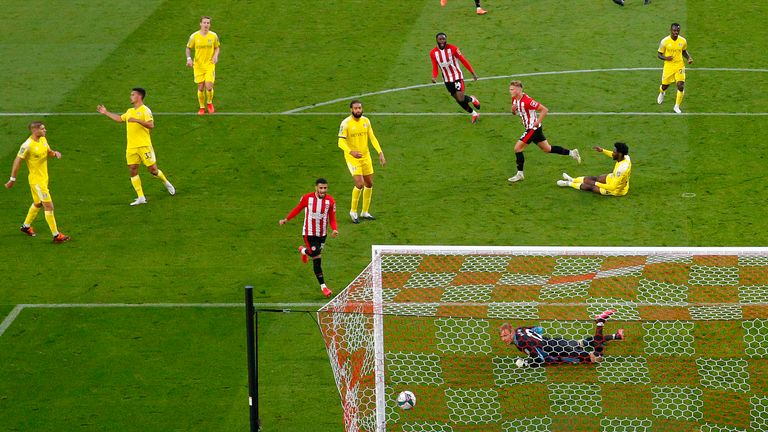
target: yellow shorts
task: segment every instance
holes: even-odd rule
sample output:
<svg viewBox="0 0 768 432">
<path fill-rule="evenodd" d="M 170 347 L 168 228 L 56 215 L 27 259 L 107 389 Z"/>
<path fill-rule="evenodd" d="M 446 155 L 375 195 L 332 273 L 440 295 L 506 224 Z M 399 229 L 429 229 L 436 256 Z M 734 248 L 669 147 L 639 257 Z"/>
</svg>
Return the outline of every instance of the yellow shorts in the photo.
<svg viewBox="0 0 768 432">
<path fill-rule="evenodd" d="M 30 186 L 31 192 L 33 198 L 33 202 L 36 204 L 43 202 L 52 202 L 52 198 L 48 189 L 48 185 L 40 183 L 36 184 L 31 182 Z"/>
<path fill-rule="evenodd" d="M 370 154 L 359 159 L 355 158 L 351 156 L 345 155 L 345 159 L 349 170 L 352 176 L 356 176 L 361 175 L 363 176 L 372 175 L 374 172 L 373 166 Z"/>
<path fill-rule="evenodd" d="M 596 182 L 595 184 L 599 189 L 601 195 L 610 196 L 622 196 L 627 194 L 628 190 L 618 189 L 613 185 L 609 183 L 604 183 Z"/>
<path fill-rule="evenodd" d="M 196 66 L 193 68 L 194 72 L 194 82 L 198 84 L 204 82 L 215 82 L 215 64 L 210 64 L 209 66 L 203 67 L 198 67 Z"/>
<path fill-rule="evenodd" d="M 155 153 L 152 146 L 145 147 L 129 148 L 126 151 L 126 160 L 128 165 L 137 165 L 141 163 L 148 167 L 156 164 L 156 158 Z"/>
<path fill-rule="evenodd" d="M 685 82 L 686 77 L 685 72 L 685 67 L 680 67 L 670 68 L 664 67 L 662 75 L 662 85 L 669 85 L 676 82 Z"/>
</svg>

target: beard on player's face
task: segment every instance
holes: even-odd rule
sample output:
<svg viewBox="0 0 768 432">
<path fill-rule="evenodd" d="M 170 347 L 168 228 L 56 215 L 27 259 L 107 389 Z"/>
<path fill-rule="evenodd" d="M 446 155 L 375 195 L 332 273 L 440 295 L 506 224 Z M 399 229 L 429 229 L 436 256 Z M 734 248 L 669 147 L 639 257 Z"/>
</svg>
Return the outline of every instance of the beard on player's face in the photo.
<svg viewBox="0 0 768 432">
<path fill-rule="evenodd" d="M 353 111 L 352 113 L 353 117 L 355 117 L 357 119 L 361 118 L 362 114 L 362 110 L 358 111 Z"/>
</svg>

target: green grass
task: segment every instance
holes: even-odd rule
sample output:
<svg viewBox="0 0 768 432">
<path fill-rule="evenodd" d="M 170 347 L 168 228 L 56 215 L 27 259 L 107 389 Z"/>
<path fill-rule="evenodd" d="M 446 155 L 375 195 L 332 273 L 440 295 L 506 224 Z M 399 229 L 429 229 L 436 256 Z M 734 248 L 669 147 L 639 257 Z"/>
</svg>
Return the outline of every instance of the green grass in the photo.
<svg viewBox="0 0 768 432">
<path fill-rule="evenodd" d="M 583 164 L 528 148 L 525 183 L 508 187 L 505 179 L 514 173 L 512 146 L 522 131 L 517 118 L 486 115 L 472 128 L 466 116 L 377 116 L 377 112 L 460 113 L 441 85 L 368 97 L 363 100 L 390 165 L 377 169 L 373 209 L 379 221 L 354 226 L 345 218 L 351 183 L 336 143 L 336 131 L 347 110 L 346 101 L 307 110 L 339 114 L 302 116 L 172 116 L 159 113 L 193 112 L 196 106 L 191 71 L 184 67 L 183 46 L 202 14 L 209 14 L 223 43 L 215 97 L 219 112 L 279 112 L 338 98 L 430 82 L 428 53 L 439 30 L 460 46 L 481 77 L 499 77 L 466 84 L 483 102 L 483 112 L 508 112 L 507 76 L 537 72 L 613 68 L 661 68 L 654 51 L 672 21 L 680 22 L 696 62 L 688 73 L 685 112 L 767 112 L 768 73 L 760 72 L 706 71 L 695 68 L 765 68 L 767 6 L 758 2 L 730 4 L 714 1 L 629 2 L 623 10 L 606 1 L 483 2 L 490 14 L 476 18 L 468 0 L 450 2 L 443 10 L 433 2 L 296 1 L 267 7 L 259 1 L 185 2 L 146 0 L 129 4 L 56 1 L 3 5 L 8 25 L 0 47 L 4 113 L 95 113 L 91 115 L 44 115 L 51 144 L 65 156 L 48 164 L 58 224 L 74 241 L 53 247 L 41 214 L 36 222 L 38 238 L 25 238 L 16 230 L 30 203 L 24 168 L 15 188 L 1 192 L 0 317 L 20 303 L 156 303 L 241 302 L 243 285 L 254 284 L 259 302 L 323 301 L 310 269 L 298 261 L 299 220 L 281 228 L 278 223 L 319 175 L 328 178 L 341 213 L 339 238 L 329 240 L 323 265 L 328 283 L 338 292 L 370 261 L 370 244 L 479 244 L 508 245 L 762 246 L 768 243 L 768 224 L 762 216 L 766 191 L 762 139 L 768 132 L 765 116 L 549 116 L 544 129 L 552 144 L 582 149 Z M 126 430 L 243 430 L 246 422 L 242 313 L 229 310 L 25 310 L 0 340 L 0 382 L 0 430 L 103 430 L 108 423 Z M 313 323 L 305 318 L 262 316 L 263 421 L 268 430 L 340 430 L 342 416 L 321 339 Z M 664 106 L 655 105 L 658 71 L 623 71 L 523 77 L 528 92 L 556 112 L 612 111 L 669 113 L 673 92 Z M 125 128 L 94 112 L 100 102 L 115 112 L 126 110 L 131 86 L 148 88 L 147 104 L 156 113 L 153 139 L 161 167 L 178 188 L 178 196 L 168 197 L 160 183 L 141 173 L 150 205 L 129 208 L 133 195 L 124 162 Z M 594 145 L 609 147 L 616 139 L 628 142 L 635 167 L 629 196 L 611 200 L 554 186 L 561 173 L 598 174 L 611 170 L 612 161 L 588 149 Z M 28 124 L 40 116 L 1 116 L 0 121 L 0 169 L 9 169 Z M 116 359 L 115 369 L 98 374 L 98 367 Z M 143 384 L 136 375 L 151 374 Z M 520 24 L 531 31 L 511 31 Z"/>
</svg>

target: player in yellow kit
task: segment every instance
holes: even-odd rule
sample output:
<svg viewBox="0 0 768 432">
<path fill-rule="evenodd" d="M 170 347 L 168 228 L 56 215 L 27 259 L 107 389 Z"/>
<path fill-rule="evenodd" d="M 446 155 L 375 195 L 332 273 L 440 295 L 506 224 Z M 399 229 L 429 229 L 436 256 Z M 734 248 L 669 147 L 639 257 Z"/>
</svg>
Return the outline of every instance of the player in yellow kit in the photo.
<svg viewBox="0 0 768 432">
<path fill-rule="evenodd" d="M 132 88 L 130 99 L 133 106 L 122 115 L 115 114 L 108 111 L 104 105 L 97 105 L 97 111 L 118 122 L 126 122 L 127 138 L 126 159 L 129 169 L 132 184 L 137 194 L 137 199 L 130 203 L 131 206 L 146 204 L 147 202 L 138 173 L 139 164 L 143 162 L 151 174 L 163 182 L 170 195 L 175 195 L 176 191 L 174 186 L 169 182 L 162 171 L 158 169 L 155 155 L 150 136 L 150 129 L 154 129 L 154 124 L 152 112 L 143 102 L 147 92 L 142 88 Z"/>
<path fill-rule="evenodd" d="M 567 173 L 563 173 L 564 180 L 557 181 L 558 186 L 565 187 L 571 187 L 578 190 L 591 191 L 602 195 L 611 196 L 622 196 L 627 194 L 629 190 L 629 180 L 632 169 L 632 163 L 628 153 L 628 146 L 624 143 L 620 142 L 616 142 L 614 151 L 607 150 L 597 146 L 593 149 L 613 158 L 616 162 L 612 173 L 599 176 L 583 177 L 572 178 Z"/>
<path fill-rule="evenodd" d="M 680 24 L 672 23 L 670 29 L 670 35 L 662 39 L 657 53 L 657 57 L 664 62 L 661 85 L 659 89 L 659 94 L 657 98 L 657 103 L 662 104 L 665 97 L 665 92 L 669 85 L 676 82 L 677 88 L 676 101 L 673 110 L 679 114 L 682 112 L 680 107 L 684 98 L 685 74 L 685 63 L 683 58 L 687 59 L 687 64 L 692 64 L 693 60 L 687 50 L 687 40 L 679 35 L 680 31 Z"/>
<path fill-rule="evenodd" d="M 197 85 L 197 94 L 199 105 L 198 115 L 204 115 L 206 106 L 210 115 L 216 111 L 213 104 L 215 74 L 215 70 L 220 51 L 220 42 L 218 36 L 215 32 L 210 31 L 211 19 L 209 16 L 203 16 L 200 21 L 200 30 L 191 35 L 186 46 L 186 67 L 193 67 L 194 75 L 194 80 Z M 194 60 L 191 54 L 191 50 L 194 50 Z"/>
<path fill-rule="evenodd" d="M 355 184 L 352 194 L 350 216 L 354 224 L 360 223 L 357 211 L 360 194 L 363 195 L 362 211 L 360 215 L 363 219 L 376 220 L 369 212 L 372 194 L 374 172 L 368 145 L 368 139 L 378 153 L 380 163 L 383 167 L 386 163 L 385 156 L 373 131 L 370 120 L 362 115 L 363 109 L 360 100 L 353 100 L 350 104 L 351 115 L 344 119 L 341 123 L 338 136 L 338 145 L 344 152 L 346 162 Z"/>
<path fill-rule="evenodd" d="M 37 120 L 29 125 L 31 136 L 22 144 L 13 164 L 9 181 L 5 183 L 5 188 L 11 188 L 15 183 L 17 174 L 22 160 L 26 161 L 29 173 L 28 178 L 33 200 L 25 220 L 20 228 L 21 232 L 33 237 L 37 235 L 31 225 L 41 208 L 45 207 L 45 218 L 53 236 L 53 243 L 60 243 L 68 241 L 70 237 L 58 231 L 57 224 L 54 215 L 54 208 L 52 198 L 48 189 L 49 180 L 47 166 L 47 160 L 49 155 L 61 159 L 61 153 L 50 148 L 46 138 L 47 131 L 45 125 Z"/>
</svg>

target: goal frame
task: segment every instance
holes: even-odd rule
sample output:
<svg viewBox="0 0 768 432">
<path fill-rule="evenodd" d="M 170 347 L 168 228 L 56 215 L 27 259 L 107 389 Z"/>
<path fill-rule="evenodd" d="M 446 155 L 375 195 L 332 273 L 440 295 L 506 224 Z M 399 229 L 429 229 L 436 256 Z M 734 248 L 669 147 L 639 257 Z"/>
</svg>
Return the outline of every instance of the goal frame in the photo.
<svg viewBox="0 0 768 432">
<path fill-rule="evenodd" d="M 374 365 L 377 432 L 386 432 L 386 403 L 383 313 L 383 292 L 381 267 L 382 255 L 390 253 L 425 254 L 449 254 L 460 253 L 465 254 L 504 255 L 525 253 L 532 255 L 566 254 L 571 255 L 588 255 L 592 254 L 611 255 L 643 254 L 672 255 L 684 254 L 693 255 L 739 255 L 765 253 L 767 248 L 759 247 L 612 247 L 588 246 L 467 246 L 413 245 L 372 245 L 372 268 L 374 336 Z"/>
</svg>

